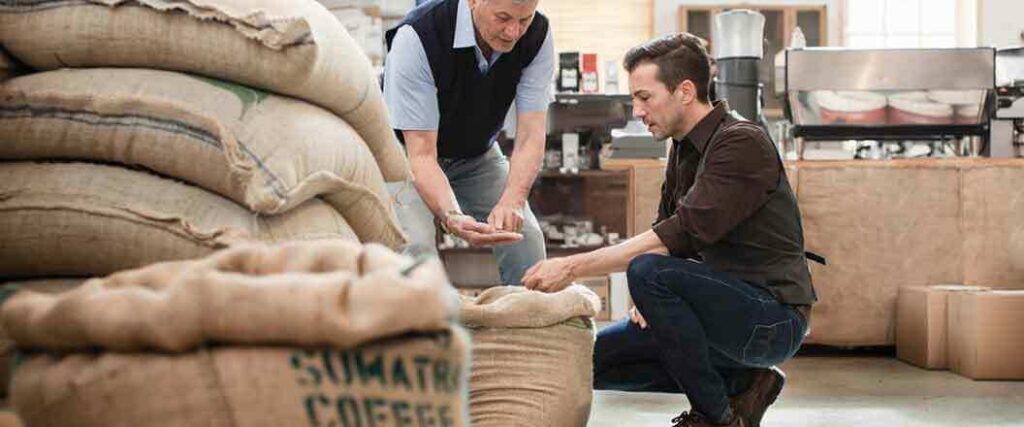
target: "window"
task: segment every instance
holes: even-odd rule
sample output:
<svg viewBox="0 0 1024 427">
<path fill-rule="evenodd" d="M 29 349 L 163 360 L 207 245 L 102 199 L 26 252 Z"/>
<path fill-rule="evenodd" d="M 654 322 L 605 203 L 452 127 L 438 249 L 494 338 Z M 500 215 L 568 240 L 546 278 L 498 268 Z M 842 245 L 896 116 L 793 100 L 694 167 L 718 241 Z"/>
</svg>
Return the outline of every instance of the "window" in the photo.
<svg viewBox="0 0 1024 427">
<path fill-rule="evenodd" d="M 845 4 L 846 8 L 845 36 L 844 41 L 845 46 L 853 48 L 945 48 L 958 46 L 958 9 L 965 0 L 847 0 Z"/>
</svg>

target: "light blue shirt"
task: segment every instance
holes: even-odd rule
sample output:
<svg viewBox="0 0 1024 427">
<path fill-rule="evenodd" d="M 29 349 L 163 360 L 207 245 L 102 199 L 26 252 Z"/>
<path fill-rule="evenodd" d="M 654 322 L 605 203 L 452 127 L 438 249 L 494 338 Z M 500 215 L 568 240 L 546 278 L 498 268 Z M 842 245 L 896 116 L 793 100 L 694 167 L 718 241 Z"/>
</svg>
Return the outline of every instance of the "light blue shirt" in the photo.
<svg viewBox="0 0 1024 427">
<path fill-rule="evenodd" d="M 384 96 L 392 121 L 393 128 L 403 130 L 438 130 L 440 118 L 436 87 L 427 56 L 418 35 L 411 26 L 406 25 L 398 29 L 393 39 L 391 49 L 386 58 L 384 78 Z M 532 62 L 524 70 L 517 87 L 514 109 L 520 113 L 547 111 L 548 105 L 553 101 L 552 82 L 555 60 L 552 35 L 549 28 L 540 50 Z M 501 56 L 501 52 L 495 52 L 486 59 L 477 43 L 471 15 L 467 0 L 459 1 L 453 45 L 454 49 L 473 47 L 476 55 L 481 73 L 485 73 Z"/>
</svg>

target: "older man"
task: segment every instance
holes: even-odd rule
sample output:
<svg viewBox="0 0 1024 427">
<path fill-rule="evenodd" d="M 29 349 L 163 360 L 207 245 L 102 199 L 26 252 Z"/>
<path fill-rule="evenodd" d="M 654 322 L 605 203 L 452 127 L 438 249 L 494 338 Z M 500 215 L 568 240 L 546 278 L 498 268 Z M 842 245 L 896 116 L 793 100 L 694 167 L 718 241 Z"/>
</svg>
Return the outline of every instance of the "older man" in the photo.
<svg viewBox="0 0 1024 427">
<path fill-rule="evenodd" d="M 554 49 L 547 18 L 536 11 L 538 0 L 432 0 L 409 12 L 400 25 L 386 34 L 389 49 L 384 73 L 384 94 L 396 132 L 405 145 L 414 179 L 414 189 L 407 185 L 393 187 L 400 219 L 412 243 L 435 251 L 435 218 L 444 230 L 477 246 L 492 246 L 504 284 L 519 284 L 525 269 L 546 257 L 543 236 L 526 200 L 543 158 L 546 130 L 546 111 L 552 98 L 551 84 L 554 68 Z M 494 141 L 514 100 L 516 108 L 516 141 L 510 162 Z"/>
</svg>

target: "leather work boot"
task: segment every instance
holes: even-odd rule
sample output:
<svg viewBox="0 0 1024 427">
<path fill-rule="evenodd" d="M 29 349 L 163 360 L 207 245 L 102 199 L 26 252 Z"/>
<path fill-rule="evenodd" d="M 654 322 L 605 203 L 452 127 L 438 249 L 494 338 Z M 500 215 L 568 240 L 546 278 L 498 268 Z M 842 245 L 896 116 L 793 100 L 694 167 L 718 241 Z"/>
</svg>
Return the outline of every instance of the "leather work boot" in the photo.
<svg viewBox="0 0 1024 427">
<path fill-rule="evenodd" d="M 697 412 L 685 412 L 672 419 L 673 427 L 714 427 L 718 426 L 725 427 L 746 427 L 743 418 L 735 414 L 730 422 L 723 424 L 718 424 L 713 422 Z"/>
<path fill-rule="evenodd" d="M 751 386 L 745 391 L 729 399 L 734 413 L 745 421 L 745 427 L 759 427 L 764 414 L 769 406 L 774 403 L 781 392 L 785 382 L 785 374 L 776 367 L 764 369 L 756 369 L 752 375 Z"/>
</svg>

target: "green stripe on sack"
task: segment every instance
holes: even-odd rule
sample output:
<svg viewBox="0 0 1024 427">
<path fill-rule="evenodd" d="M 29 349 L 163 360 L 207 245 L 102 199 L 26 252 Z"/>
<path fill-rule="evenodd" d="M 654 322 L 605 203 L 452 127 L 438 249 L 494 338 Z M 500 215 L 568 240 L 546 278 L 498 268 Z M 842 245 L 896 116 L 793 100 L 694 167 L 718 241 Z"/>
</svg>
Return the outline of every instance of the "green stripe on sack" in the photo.
<svg viewBox="0 0 1024 427">
<path fill-rule="evenodd" d="M 192 77 L 205 82 L 215 87 L 229 91 L 237 97 L 243 105 L 243 114 L 252 106 L 258 104 L 268 98 L 270 94 L 263 91 L 234 83 L 224 81 L 202 76 L 193 75 Z"/>
</svg>

